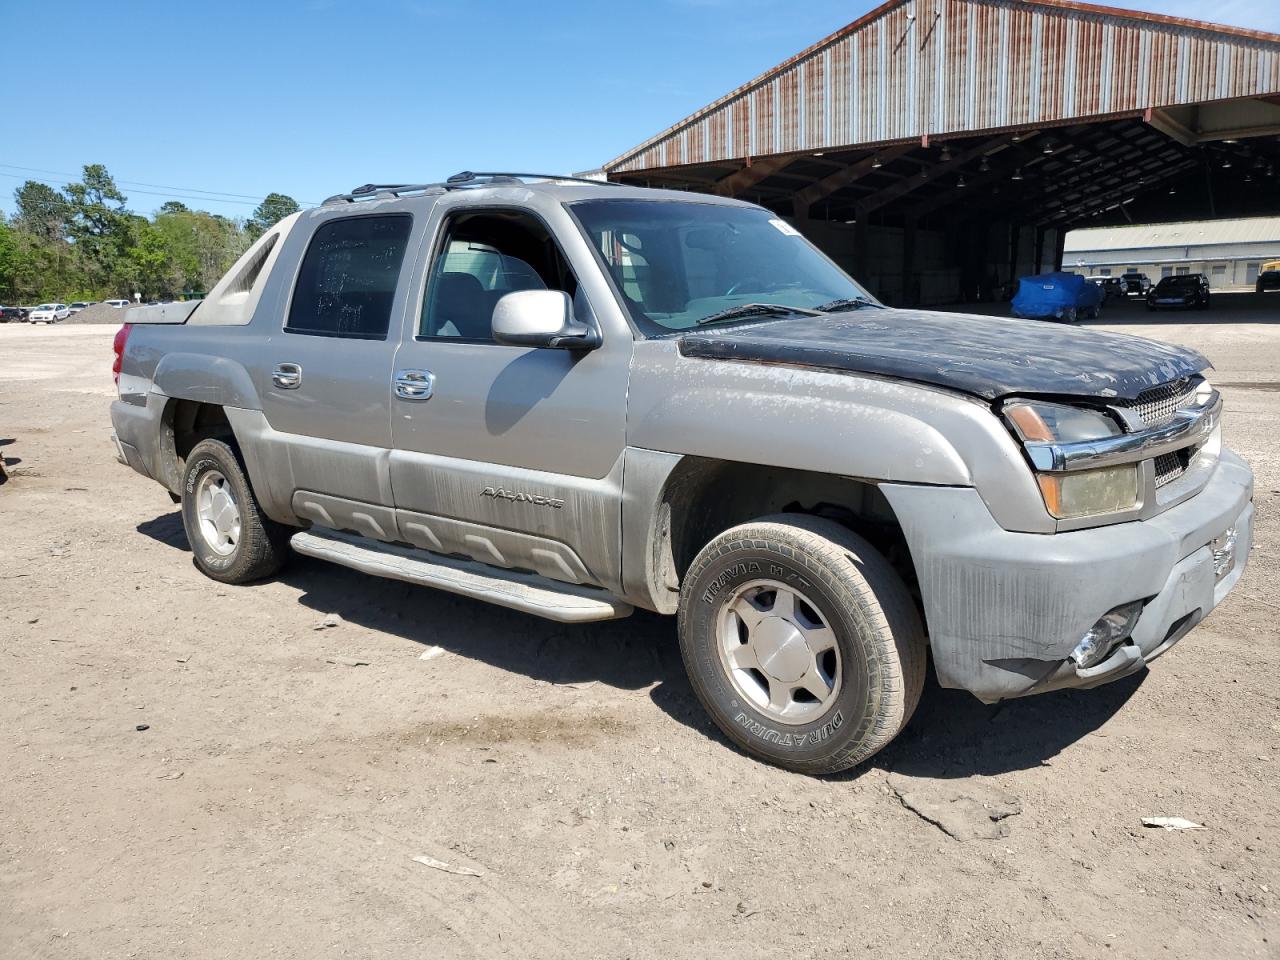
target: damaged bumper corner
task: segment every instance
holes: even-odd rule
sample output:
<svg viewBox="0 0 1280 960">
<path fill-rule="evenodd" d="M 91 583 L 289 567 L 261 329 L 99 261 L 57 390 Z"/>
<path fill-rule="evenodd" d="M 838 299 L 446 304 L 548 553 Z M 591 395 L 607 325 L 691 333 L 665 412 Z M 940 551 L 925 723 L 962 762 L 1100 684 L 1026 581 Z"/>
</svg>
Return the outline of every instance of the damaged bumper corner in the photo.
<svg viewBox="0 0 1280 960">
<path fill-rule="evenodd" d="M 117 400 L 112 402 L 111 415 L 113 428 L 111 438 L 118 462 L 128 466 L 145 477 L 153 478 L 153 473 L 149 468 L 148 447 L 145 442 L 148 437 L 157 436 L 158 413 L 149 406 L 138 406 Z"/>
<path fill-rule="evenodd" d="M 1150 519 L 1052 535 L 1012 533 L 999 527 L 974 489 L 881 485 L 904 528 L 920 581 L 936 670 L 942 686 L 967 689 L 987 703 L 1066 687 L 1089 688 L 1133 674 L 1178 642 L 1222 601 L 1243 573 L 1253 535 L 1252 474 L 1244 462 L 1225 449 L 1206 487 L 1194 497 Z M 1131 634 L 1094 666 L 1078 667 L 1068 657 L 1087 630 L 1107 611 L 1138 599 L 1145 603 Z"/>
</svg>

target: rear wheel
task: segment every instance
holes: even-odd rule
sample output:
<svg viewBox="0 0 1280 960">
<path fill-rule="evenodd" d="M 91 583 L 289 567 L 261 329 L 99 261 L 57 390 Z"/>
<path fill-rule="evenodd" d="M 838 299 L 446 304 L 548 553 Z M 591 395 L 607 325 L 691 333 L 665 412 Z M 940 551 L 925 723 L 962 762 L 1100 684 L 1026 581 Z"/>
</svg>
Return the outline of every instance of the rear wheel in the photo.
<svg viewBox="0 0 1280 960">
<path fill-rule="evenodd" d="M 271 520 L 262 514 L 234 450 L 225 442 L 210 439 L 198 442 L 187 457 L 181 501 L 183 524 L 197 565 L 208 577 L 225 583 L 242 584 L 267 577 L 279 570 L 287 556 L 290 529 Z"/>
<path fill-rule="evenodd" d="M 866 541 L 831 521 L 800 515 L 778 515 L 733 528 L 716 537 L 699 553 L 684 580 L 679 613 L 680 647 L 694 690 L 714 721 L 728 737 L 751 754 L 781 767 L 812 774 L 829 773 L 859 764 L 891 741 L 911 717 L 923 686 L 926 644 L 922 624 L 908 590 L 887 561 Z"/>
</svg>

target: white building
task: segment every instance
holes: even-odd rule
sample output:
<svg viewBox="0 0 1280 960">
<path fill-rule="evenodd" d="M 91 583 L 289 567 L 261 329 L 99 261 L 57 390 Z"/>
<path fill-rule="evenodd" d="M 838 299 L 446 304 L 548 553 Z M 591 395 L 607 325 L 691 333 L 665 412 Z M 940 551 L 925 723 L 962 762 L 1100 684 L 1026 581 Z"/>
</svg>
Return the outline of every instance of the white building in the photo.
<svg viewBox="0 0 1280 960">
<path fill-rule="evenodd" d="M 1242 219 L 1118 226 L 1075 230 L 1066 235 L 1062 269 L 1088 275 L 1118 276 L 1128 270 L 1143 272 L 1153 279 L 1182 273 L 1204 273 L 1213 288 L 1253 286 L 1262 263 L 1280 259 L 1280 216 Z"/>
</svg>

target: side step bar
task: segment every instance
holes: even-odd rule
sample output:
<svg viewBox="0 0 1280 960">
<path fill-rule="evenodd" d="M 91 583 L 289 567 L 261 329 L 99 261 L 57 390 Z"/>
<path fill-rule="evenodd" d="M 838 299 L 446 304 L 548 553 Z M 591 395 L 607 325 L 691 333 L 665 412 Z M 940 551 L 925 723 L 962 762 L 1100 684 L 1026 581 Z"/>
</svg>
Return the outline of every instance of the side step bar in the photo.
<svg viewBox="0 0 1280 960">
<path fill-rule="evenodd" d="M 601 588 L 552 581 L 533 574 L 503 570 L 476 562 L 456 559 L 397 545 L 367 540 L 332 530 L 313 529 L 292 535 L 291 545 L 298 553 L 339 564 L 367 574 L 428 586 L 565 623 L 590 622 L 626 617 L 633 612 L 633 607 Z"/>
</svg>

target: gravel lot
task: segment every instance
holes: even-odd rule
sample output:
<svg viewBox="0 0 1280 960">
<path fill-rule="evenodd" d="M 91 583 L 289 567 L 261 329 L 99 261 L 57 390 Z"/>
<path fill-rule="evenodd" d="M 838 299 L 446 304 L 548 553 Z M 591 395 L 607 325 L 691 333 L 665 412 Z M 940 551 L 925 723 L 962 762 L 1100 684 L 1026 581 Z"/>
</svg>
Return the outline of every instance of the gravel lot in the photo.
<svg viewBox="0 0 1280 960">
<path fill-rule="evenodd" d="M 671 621 L 649 616 L 571 628 L 298 558 L 276 581 L 245 588 L 222 587 L 194 570 L 176 509 L 161 488 L 116 464 L 108 443 L 111 326 L 0 326 L 0 443 L 12 480 L 0 488 L 0 946 L 0 956 L 17 958 L 510 957 L 690 958 L 841 957 L 1280 957 L 1280 662 L 1275 585 L 1280 558 L 1280 325 L 1269 322 L 1280 307 L 1246 295 L 1201 313 L 1150 318 L 1136 303 L 1108 309 L 1104 325 L 1196 346 L 1214 359 L 1228 406 L 1228 442 L 1255 466 L 1259 523 L 1251 568 L 1227 603 L 1148 673 L 1090 692 L 1053 694 L 993 707 L 931 684 L 911 726 L 894 745 L 851 775 L 811 780 L 755 763 L 731 749 L 704 718 L 683 676 Z M 1187 817 L 1206 829 L 1173 833 L 1141 826 L 1146 815 Z M 996 835 L 959 841 L 917 810 L 957 832 Z M 481 874 L 445 873 L 415 856 Z"/>
</svg>

